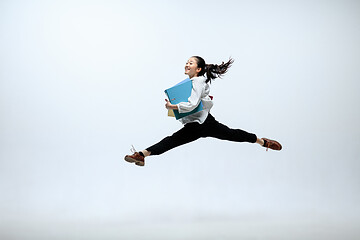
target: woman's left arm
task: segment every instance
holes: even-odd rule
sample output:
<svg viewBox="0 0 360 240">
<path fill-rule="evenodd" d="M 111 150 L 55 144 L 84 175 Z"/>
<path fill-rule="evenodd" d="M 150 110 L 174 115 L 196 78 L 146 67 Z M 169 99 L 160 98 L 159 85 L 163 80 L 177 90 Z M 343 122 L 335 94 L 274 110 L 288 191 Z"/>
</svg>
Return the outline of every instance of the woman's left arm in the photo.
<svg viewBox="0 0 360 240">
<path fill-rule="evenodd" d="M 205 79 L 199 78 L 192 81 L 192 91 L 190 97 L 189 97 L 187 102 L 181 102 L 176 105 L 179 112 L 179 113 L 183 113 L 190 112 L 196 108 L 199 104 L 201 100 L 201 97 L 204 90 L 205 92 Z"/>
<path fill-rule="evenodd" d="M 166 102 L 165 107 L 170 110 L 178 110 L 178 106 L 170 103 L 171 102 L 167 99 L 165 99 Z"/>
</svg>

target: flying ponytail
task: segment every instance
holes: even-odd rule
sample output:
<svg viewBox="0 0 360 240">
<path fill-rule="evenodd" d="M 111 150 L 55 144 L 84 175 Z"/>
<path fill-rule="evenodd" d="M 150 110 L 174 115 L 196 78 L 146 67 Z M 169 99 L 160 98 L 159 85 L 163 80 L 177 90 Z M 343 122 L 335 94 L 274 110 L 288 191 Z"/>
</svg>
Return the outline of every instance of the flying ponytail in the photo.
<svg viewBox="0 0 360 240">
<path fill-rule="evenodd" d="M 198 56 L 192 56 L 197 59 L 197 64 L 200 69 L 201 67 L 201 71 L 199 72 L 198 76 L 201 76 L 206 75 L 206 83 L 208 83 L 217 78 L 221 78 L 227 71 L 231 66 L 234 61 L 232 58 L 228 58 L 230 59 L 225 63 L 223 61 L 220 65 L 216 64 L 206 64 L 203 58 L 202 58 Z"/>
</svg>

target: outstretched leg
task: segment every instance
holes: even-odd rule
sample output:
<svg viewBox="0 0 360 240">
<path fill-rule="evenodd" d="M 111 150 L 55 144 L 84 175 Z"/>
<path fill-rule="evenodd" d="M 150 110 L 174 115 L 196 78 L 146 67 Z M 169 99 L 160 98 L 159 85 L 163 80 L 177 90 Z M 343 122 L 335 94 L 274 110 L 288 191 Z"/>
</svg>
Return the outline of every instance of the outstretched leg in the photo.
<svg viewBox="0 0 360 240">
<path fill-rule="evenodd" d="M 246 131 L 239 129 L 232 129 L 223 124 L 218 122 L 210 113 L 206 121 L 203 125 L 203 129 L 202 136 L 205 137 L 212 137 L 220 139 L 238 142 L 242 142 L 257 143 L 262 146 L 268 148 L 275 150 L 281 150 L 282 148 L 281 144 L 276 141 L 265 138 L 258 138 L 255 134 L 246 132 Z"/>
<path fill-rule="evenodd" d="M 170 136 L 166 137 L 159 142 L 144 150 L 139 152 L 134 151 L 134 154 L 125 156 L 125 161 L 141 166 L 145 166 L 145 157 L 152 155 L 159 155 L 169 150 L 179 146 L 196 140 L 201 137 L 200 123 L 188 123 L 181 129 Z"/>
<path fill-rule="evenodd" d="M 200 138 L 201 137 L 200 132 L 200 124 L 198 123 L 187 123 L 183 128 L 176 132 L 172 135 L 166 137 L 159 142 L 153 145 L 145 150 L 149 155 L 159 155 L 169 150 L 179 146 L 196 140 Z"/>
<path fill-rule="evenodd" d="M 210 113 L 207 119 L 204 123 L 204 127 L 202 133 L 203 137 L 212 137 L 224 140 L 239 142 L 246 142 L 253 143 L 257 142 L 257 137 L 255 134 L 246 132 L 246 131 L 239 129 L 232 129 L 227 126 L 223 124 L 218 122 Z"/>
</svg>

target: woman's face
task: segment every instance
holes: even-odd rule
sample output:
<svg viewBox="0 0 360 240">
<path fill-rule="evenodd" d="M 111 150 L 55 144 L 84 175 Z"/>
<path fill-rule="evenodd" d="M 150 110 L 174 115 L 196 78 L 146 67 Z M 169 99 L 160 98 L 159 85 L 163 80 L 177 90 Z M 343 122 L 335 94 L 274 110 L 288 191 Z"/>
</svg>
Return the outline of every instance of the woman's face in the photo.
<svg viewBox="0 0 360 240">
<path fill-rule="evenodd" d="M 198 68 L 197 62 L 195 58 L 191 57 L 187 62 L 185 66 L 185 74 L 189 76 L 189 78 L 191 78 L 196 77 L 201 70 L 201 68 Z"/>
</svg>

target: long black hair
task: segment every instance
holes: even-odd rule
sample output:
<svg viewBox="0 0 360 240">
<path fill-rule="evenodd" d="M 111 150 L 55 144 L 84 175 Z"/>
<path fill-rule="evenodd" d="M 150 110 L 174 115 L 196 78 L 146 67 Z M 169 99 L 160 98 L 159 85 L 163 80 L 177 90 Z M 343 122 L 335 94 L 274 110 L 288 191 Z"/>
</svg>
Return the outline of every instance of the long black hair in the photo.
<svg viewBox="0 0 360 240">
<path fill-rule="evenodd" d="M 201 68 L 201 70 L 198 74 L 198 76 L 202 76 L 206 74 L 206 83 L 211 83 L 212 80 L 219 77 L 220 78 L 224 75 L 231 66 L 234 61 L 232 58 L 228 58 L 230 59 L 225 63 L 223 61 L 220 65 L 216 64 L 206 64 L 204 59 L 201 57 L 197 56 L 193 56 L 193 58 L 195 58 L 197 62 L 198 68 Z"/>
</svg>

